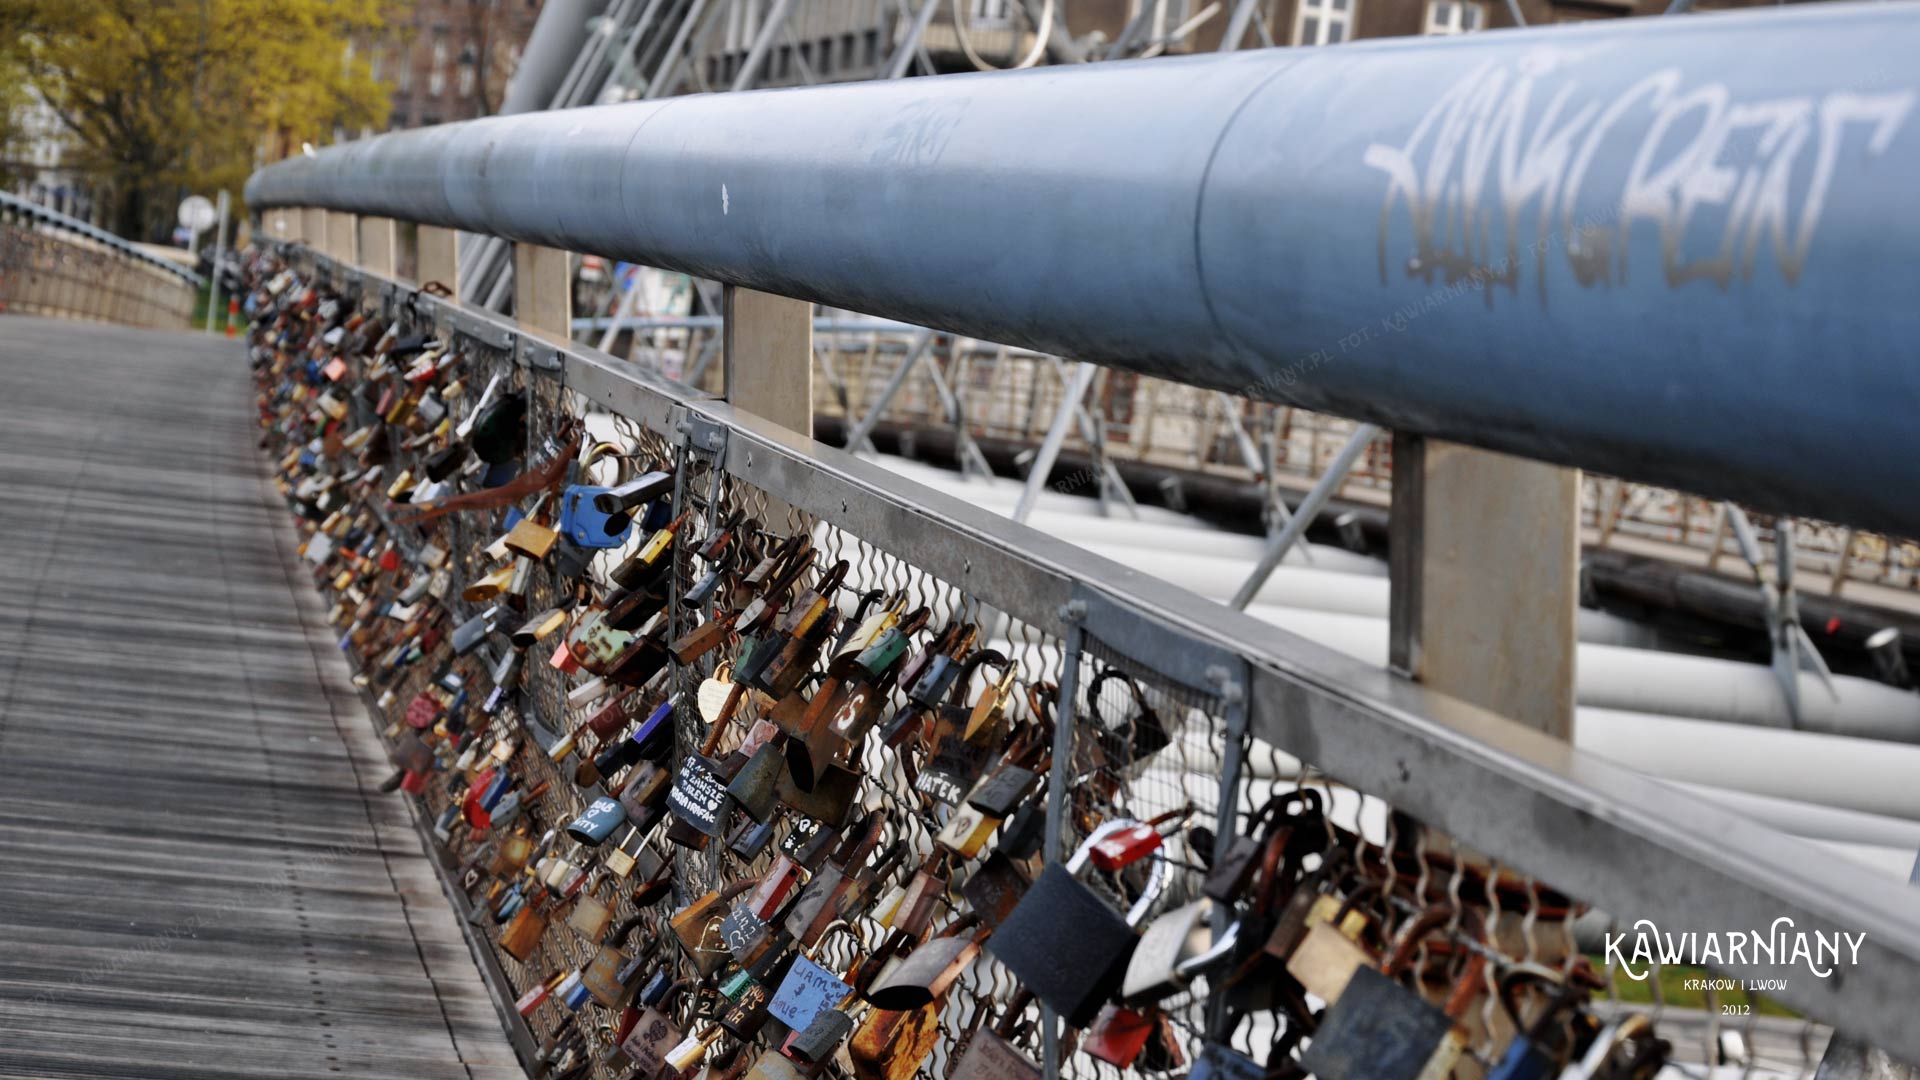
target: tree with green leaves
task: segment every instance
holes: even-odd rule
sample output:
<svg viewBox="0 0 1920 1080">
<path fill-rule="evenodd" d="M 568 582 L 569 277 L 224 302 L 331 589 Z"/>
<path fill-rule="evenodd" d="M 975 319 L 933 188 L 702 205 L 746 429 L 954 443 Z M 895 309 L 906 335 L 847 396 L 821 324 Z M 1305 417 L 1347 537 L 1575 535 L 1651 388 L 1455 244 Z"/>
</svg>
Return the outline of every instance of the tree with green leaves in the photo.
<svg viewBox="0 0 1920 1080">
<path fill-rule="evenodd" d="M 329 141 L 336 132 L 384 123 L 388 95 L 348 42 L 367 39 L 383 25 L 381 0 L 0 0 L 0 38 L 26 81 L 46 100 L 79 143 L 75 161 L 110 197 L 116 231 L 139 240 L 166 235 L 178 197 L 225 188 L 237 194 L 256 162 L 281 156 L 305 142 Z"/>
</svg>

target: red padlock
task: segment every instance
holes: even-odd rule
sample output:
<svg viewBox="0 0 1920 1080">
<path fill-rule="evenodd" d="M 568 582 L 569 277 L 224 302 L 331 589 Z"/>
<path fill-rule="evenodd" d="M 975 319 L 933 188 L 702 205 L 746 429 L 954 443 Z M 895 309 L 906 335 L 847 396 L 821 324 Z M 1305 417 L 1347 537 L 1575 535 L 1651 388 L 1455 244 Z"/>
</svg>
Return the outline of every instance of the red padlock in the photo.
<svg viewBox="0 0 1920 1080">
<path fill-rule="evenodd" d="M 413 728 L 422 730 L 432 727 L 440 715 L 442 705 L 429 693 L 423 691 L 410 702 L 404 715 L 406 723 Z"/>
<path fill-rule="evenodd" d="M 1088 1029 L 1080 1048 L 1093 1057 L 1124 1069 L 1131 1066 L 1157 1028 L 1156 1019 L 1150 1015 L 1110 1003 L 1105 1006 Z"/>
<path fill-rule="evenodd" d="M 1089 852 L 1092 863 L 1100 869 L 1109 872 L 1117 870 L 1151 854 L 1162 846 L 1168 831 L 1176 831 L 1194 811 L 1190 804 L 1123 829 L 1116 830 L 1093 844 Z M 1174 830 L 1167 830 L 1168 825 L 1176 826 Z"/>
<path fill-rule="evenodd" d="M 546 981 L 531 988 L 516 1001 L 515 1008 L 524 1017 L 529 1017 L 551 996 L 552 990 L 565 978 L 564 974 L 556 974 Z"/>
</svg>

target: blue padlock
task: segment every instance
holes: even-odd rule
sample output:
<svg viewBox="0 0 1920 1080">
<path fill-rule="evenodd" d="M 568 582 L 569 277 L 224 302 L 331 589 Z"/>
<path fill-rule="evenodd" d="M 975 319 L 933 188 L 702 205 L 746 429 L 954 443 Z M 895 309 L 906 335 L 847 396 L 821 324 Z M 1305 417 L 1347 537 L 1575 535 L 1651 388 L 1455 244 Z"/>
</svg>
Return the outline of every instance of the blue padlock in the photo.
<svg viewBox="0 0 1920 1080">
<path fill-rule="evenodd" d="M 1585 999 L 1589 992 L 1578 985 L 1568 987 L 1558 972 L 1532 965 L 1519 965 L 1503 975 L 1498 984 L 1500 1002 L 1518 1032 L 1497 1064 L 1487 1075 L 1487 1080 L 1551 1080 L 1562 1073 L 1561 1059 L 1567 1050 L 1564 1017 L 1570 1008 Z M 1547 1006 L 1530 1025 L 1522 1023 L 1517 992 L 1520 986 L 1528 983 L 1541 985 L 1552 991 Z M 1560 1044 L 1560 1052 L 1553 1051 L 1556 1043 Z"/>
<path fill-rule="evenodd" d="M 608 514 L 596 508 L 594 497 L 611 489 L 604 487 L 585 485 L 573 485 L 566 488 L 562 498 L 558 530 L 583 548 L 611 548 L 623 545 L 632 533 L 632 519 L 624 514 Z"/>
<path fill-rule="evenodd" d="M 662 498 L 648 504 L 647 511 L 642 521 L 642 528 L 650 534 L 665 528 L 672 522 L 674 515 L 671 499 Z"/>
<path fill-rule="evenodd" d="M 481 488 L 502 486 L 517 477 L 520 471 L 519 463 L 513 459 L 490 465 L 484 474 L 481 483 Z"/>
<path fill-rule="evenodd" d="M 832 1008 L 852 991 L 851 987 L 839 977 L 803 955 L 797 957 L 768 1006 L 771 1015 L 796 1032 L 806 1030 L 820 1011 Z"/>
<path fill-rule="evenodd" d="M 1188 1080 L 1262 1080 L 1266 1073 L 1266 1068 L 1223 1043 L 1209 1041 L 1204 1047 L 1188 1074 Z"/>
<path fill-rule="evenodd" d="M 627 814 L 625 808 L 617 799 L 601 795 L 566 827 L 568 837 L 588 846 L 596 846 L 605 841 L 615 828 L 627 822 Z"/>
</svg>

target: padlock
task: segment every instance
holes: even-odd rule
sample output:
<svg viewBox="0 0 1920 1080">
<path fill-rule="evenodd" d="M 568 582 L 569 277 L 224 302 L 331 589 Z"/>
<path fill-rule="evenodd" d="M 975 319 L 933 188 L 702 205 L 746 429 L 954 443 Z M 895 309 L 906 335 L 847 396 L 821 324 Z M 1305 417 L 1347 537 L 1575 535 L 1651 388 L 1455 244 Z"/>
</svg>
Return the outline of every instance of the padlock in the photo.
<svg viewBox="0 0 1920 1080">
<path fill-rule="evenodd" d="M 1209 1040 L 1204 1045 L 1187 1076 L 1187 1080 L 1262 1080 L 1267 1074 L 1266 1067 L 1222 1042 Z"/>
<path fill-rule="evenodd" d="M 800 790 L 791 769 L 781 772 L 776 783 L 776 799 L 791 810 L 837 827 L 845 820 L 859 795 L 865 775 L 850 764 L 830 760 L 821 768 L 810 790 Z"/>
<path fill-rule="evenodd" d="M 626 848 L 638 831 L 635 827 L 629 826 L 625 834 L 612 850 L 603 857 L 603 863 L 612 874 L 623 879 L 632 874 L 636 864 L 636 857 Z"/>
<path fill-rule="evenodd" d="M 501 950 L 524 964 L 535 954 L 545 933 L 547 921 L 540 902 L 536 900 L 519 907 L 500 935 L 498 941 Z"/>
<path fill-rule="evenodd" d="M 1294 829 L 1318 824 L 1321 802 L 1319 791 L 1309 788 L 1300 788 L 1269 798 L 1248 820 L 1245 835 L 1234 837 L 1224 855 L 1216 859 L 1209 871 L 1202 890 L 1204 895 L 1218 903 L 1229 904 L 1237 902 L 1247 891 L 1255 872 L 1261 866 L 1263 853 L 1276 832 L 1284 829 L 1283 842 L 1290 838 Z"/>
<path fill-rule="evenodd" d="M 879 1009 L 898 1012 L 915 1010 L 938 1001 L 973 962 L 992 931 L 985 926 L 975 927 L 976 917 L 968 914 L 954 921 L 942 934 L 919 945 L 899 963 L 879 973 L 865 993 L 866 1000 Z"/>
<path fill-rule="evenodd" d="M 1008 704 L 1013 698 L 1018 665 L 1008 660 L 999 680 L 983 690 L 971 709 L 963 736 L 968 742 L 976 742 L 998 730 L 1004 720 Z"/>
<path fill-rule="evenodd" d="M 1016 906 L 1031 886 L 1031 882 L 1016 860 L 997 848 L 962 883 L 960 890 L 970 909 L 977 914 L 985 925 L 997 929 Z"/>
<path fill-rule="evenodd" d="M 529 988 L 515 1003 L 516 1011 L 524 1017 L 531 1017 L 538 1007 L 551 997 L 553 992 L 565 978 L 565 974 L 561 973 Z"/>
<path fill-rule="evenodd" d="M 516 649 L 528 649 L 564 627 L 568 613 L 562 608 L 551 608 L 527 618 L 520 626 L 509 633 L 509 640 Z"/>
<path fill-rule="evenodd" d="M 734 834 L 728 839 L 728 850 L 737 858 L 751 861 L 759 856 L 772 840 L 777 830 L 776 818 L 771 817 L 762 821 L 755 821 L 750 818 L 744 819 L 737 824 Z"/>
<path fill-rule="evenodd" d="M 461 437 L 468 439 L 476 456 L 486 463 L 495 465 L 507 463 L 525 447 L 525 425 L 526 399 L 523 393 L 516 392 L 483 404 L 462 424 Z"/>
<path fill-rule="evenodd" d="M 814 874 L 786 913 L 784 927 L 804 947 L 812 947 L 837 916 L 836 905 L 849 886 L 849 872 L 863 866 L 877 844 L 887 819 L 885 810 L 875 810 L 868 814 L 863 828 L 852 830 L 845 836 L 829 861 Z"/>
<path fill-rule="evenodd" d="M 1131 1067 L 1159 1028 L 1160 1017 L 1155 1011 L 1142 1012 L 1110 1003 L 1102 1008 L 1080 1042 L 1080 1050 L 1097 1059 L 1122 1069 Z"/>
<path fill-rule="evenodd" d="M 757 920 L 771 920 L 789 895 L 804 882 L 806 875 L 798 865 L 784 853 L 778 853 L 755 887 L 745 899 L 743 905 Z"/>
<path fill-rule="evenodd" d="M 1204 897 L 1162 915 L 1149 924 L 1131 958 L 1121 989 L 1121 1002 L 1132 1007 L 1153 1003 L 1186 989 L 1197 976 L 1231 959 L 1238 937 L 1237 922 L 1216 938 L 1210 925 L 1217 905 Z"/>
<path fill-rule="evenodd" d="M 1169 825 L 1180 827 L 1191 815 L 1194 809 L 1190 803 L 1183 807 L 1109 833 L 1089 851 L 1090 857 L 1094 865 L 1103 871 L 1114 872 L 1161 848 Z"/>
<path fill-rule="evenodd" d="M 671 553 L 679 530 L 688 516 L 684 513 L 655 532 L 631 555 L 616 566 L 609 576 L 613 583 L 624 589 L 635 590 L 645 589 L 655 583 L 672 563 Z"/>
<path fill-rule="evenodd" d="M 545 558 L 552 550 L 558 539 L 558 533 L 553 529 L 536 521 L 531 517 L 525 517 L 512 526 L 504 538 L 504 544 L 509 551 L 527 558 L 537 560 Z"/>
<path fill-rule="evenodd" d="M 596 846 L 605 841 L 614 830 L 628 823 L 628 816 L 625 808 L 619 799 L 603 796 L 596 800 L 567 826 L 566 832 L 569 837 L 582 844 Z"/>
<path fill-rule="evenodd" d="M 1516 1033 L 1492 1070 L 1487 1073 L 1487 1080 L 1553 1080 L 1560 1075 L 1576 1041 L 1570 1014 L 1577 1014 L 1581 1004 L 1591 996 L 1594 988 L 1576 978 L 1570 979 L 1558 971 L 1536 963 L 1515 964 L 1500 975 L 1497 987 L 1500 1002 Z M 1524 1021 L 1518 1001 L 1518 991 L 1526 985 L 1537 985 L 1546 991 L 1546 1003 L 1530 1024 Z"/>
<path fill-rule="evenodd" d="M 596 897 L 591 886 L 577 897 L 566 921 L 570 929 L 590 940 L 597 940 L 603 935 L 612 917 L 612 909 L 608 902 Z"/>
<path fill-rule="evenodd" d="M 1649 1080 L 1659 1073 L 1670 1048 L 1664 1041 L 1653 1037 L 1651 1018 L 1644 1014 L 1634 1014 L 1611 1022 L 1596 1035 L 1579 1062 L 1571 1065 L 1560 1074 L 1560 1080 Z"/>
<path fill-rule="evenodd" d="M 853 992 L 864 944 L 856 931 L 845 921 L 837 920 L 828 926 L 816 943 L 794 959 L 782 978 L 768 1006 L 769 1014 L 796 1033 L 807 1033 L 821 1013 L 838 1012 Z M 805 1052 L 794 1054 L 798 1059 L 810 1063 L 821 1061 L 851 1032 L 853 1024 L 841 1012 L 838 1019 L 803 1041 Z M 853 955 L 840 974 L 835 974 L 817 959 L 830 940 L 835 940 L 835 930 L 852 941 Z"/>
<path fill-rule="evenodd" d="M 1119 986 L 1138 940 L 1134 928 L 1151 910 L 1170 873 L 1162 852 L 1155 851 L 1147 884 L 1124 918 L 1076 876 L 1089 862 L 1091 846 L 1111 832 L 1128 827 L 1133 821 L 1114 819 L 1096 829 L 1065 864 L 1049 864 L 986 944 L 986 948 L 1041 1000 L 1076 1026 L 1085 1026 Z"/>
<path fill-rule="evenodd" d="M 936 842 L 967 860 L 978 855 L 1000 824 L 1000 820 L 989 816 L 971 805 L 964 803 L 952 810 L 948 819 L 935 836 Z"/>
<path fill-rule="evenodd" d="M 1136 763 L 1164 749 L 1171 742 L 1171 736 L 1157 711 L 1151 706 L 1138 682 L 1129 674 L 1115 666 L 1103 667 L 1087 684 L 1085 698 L 1088 712 L 1111 737 L 1098 742 L 1125 747 L 1122 765 Z M 1134 714 L 1128 719 L 1111 718 L 1100 704 L 1104 686 L 1116 679 L 1131 695 Z"/>
<path fill-rule="evenodd" d="M 1422 939 L 1454 918 L 1454 909 L 1436 906 L 1421 913 L 1401 928 L 1383 968 L 1361 965 L 1330 1004 L 1301 1063 L 1320 1080 L 1429 1080 L 1447 1077 L 1465 1049 L 1468 1034 L 1459 1022 L 1480 991 L 1486 960 L 1479 950 L 1465 949 L 1466 960 L 1443 1009 L 1435 1007 L 1398 980 L 1408 974 Z M 1329 924 L 1320 923 L 1313 930 L 1336 934 Z"/>
<path fill-rule="evenodd" d="M 882 590 L 872 589 L 861 594 L 850 617 L 843 622 L 827 653 L 834 661 L 846 656 L 855 656 L 870 646 L 883 631 L 897 624 L 905 599 L 903 595 L 897 595 L 883 604 L 879 604 L 887 596 Z"/>
<path fill-rule="evenodd" d="M 777 804 L 778 782 L 786 762 L 781 747 L 771 740 L 779 732 L 770 722 L 762 720 L 756 724 L 755 733 L 763 732 L 759 724 L 765 724 L 764 734 L 756 739 L 752 734 L 741 750 L 751 756 L 728 784 L 728 792 L 735 804 L 745 811 L 755 822 L 766 822 Z"/>
<path fill-rule="evenodd" d="M 950 1075 L 950 1080 L 1040 1080 L 1042 1069 L 1013 1046 L 1010 1040 L 1031 996 L 1023 990 L 1001 1009 L 1001 1015 L 989 1029 L 976 1028 L 968 1038 Z M 976 1015 L 976 1023 L 986 1016 L 985 1006 Z"/>
<path fill-rule="evenodd" d="M 729 903 L 754 885 L 754 879 L 745 879 L 708 893 L 669 918 L 669 927 L 687 955 L 694 968 L 704 977 L 712 974 L 723 965 L 729 954 L 719 932 Z"/>
<path fill-rule="evenodd" d="M 863 1015 L 848 1043 L 848 1060 L 853 1067 L 855 1080 L 913 1080 L 941 1037 L 940 1016 L 941 1002 L 935 1002 L 917 1009 L 901 1012 L 871 1009 Z"/>
<path fill-rule="evenodd" d="M 697 557 L 708 563 L 719 562 L 728 553 L 731 540 L 746 520 L 744 509 L 736 508 L 712 526 L 693 551 Z"/>
<path fill-rule="evenodd" d="M 593 499 L 593 509 L 604 515 L 630 516 L 646 504 L 671 494 L 674 487 L 674 473 L 656 470 L 646 472 L 636 477 L 618 482 L 615 486 L 597 491 Z"/>
<path fill-rule="evenodd" d="M 609 490 L 603 487 L 576 484 L 567 487 L 561 492 L 558 531 L 562 537 L 583 549 L 593 550 L 620 547 L 626 542 L 632 531 L 632 519 L 624 514 L 608 514 L 597 509 L 596 498 Z"/>
<path fill-rule="evenodd" d="M 1332 923 L 1320 922 L 1310 926 L 1295 952 L 1286 962 L 1286 969 L 1308 993 L 1330 1003 L 1340 998 L 1357 972 L 1370 967 L 1374 957 L 1363 945 L 1342 933 Z"/>
<path fill-rule="evenodd" d="M 688 1036 L 662 1056 L 667 1068 L 677 1073 L 690 1069 L 700 1061 L 712 1046 L 725 1032 L 723 1028 L 716 1025 L 703 1036 Z"/>
</svg>

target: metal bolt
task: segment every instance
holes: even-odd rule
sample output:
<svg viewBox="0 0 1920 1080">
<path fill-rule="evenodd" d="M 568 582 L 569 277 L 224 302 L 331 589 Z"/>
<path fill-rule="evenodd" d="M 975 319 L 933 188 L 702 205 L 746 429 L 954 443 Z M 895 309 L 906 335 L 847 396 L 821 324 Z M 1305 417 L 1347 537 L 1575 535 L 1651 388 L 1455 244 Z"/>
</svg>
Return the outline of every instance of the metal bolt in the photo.
<svg viewBox="0 0 1920 1080">
<path fill-rule="evenodd" d="M 1059 609 L 1059 615 L 1062 620 L 1070 624 L 1077 624 L 1083 621 L 1087 614 L 1087 604 L 1082 600 L 1077 599 L 1068 602 Z"/>
</svg>

